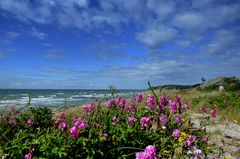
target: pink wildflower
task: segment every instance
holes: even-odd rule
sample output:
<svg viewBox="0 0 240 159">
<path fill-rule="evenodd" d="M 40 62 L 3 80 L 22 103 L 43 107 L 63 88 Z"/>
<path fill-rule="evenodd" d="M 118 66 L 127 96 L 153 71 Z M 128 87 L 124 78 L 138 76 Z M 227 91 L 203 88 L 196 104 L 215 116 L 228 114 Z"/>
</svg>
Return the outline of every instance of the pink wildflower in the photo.
<svg viewBox="0 0 240 159">
<path fill-rule="evenodd" d="M 180 137 L 181 133 L 181 130 L 179 129 L 175 129 L 172 134 L 173 137 L 176 138 Z"/>
<path fill-rule="evenodd" d="M 83 105 L 82 108 L 82 110 L 84 113 L 91 114 L 95 111 L 94 110 L 95 107 L 93 103 L 92 103 L 88 105 Z"/>
<path fill-rule="evenodd" d="M 86 120 L 80 118 L 74 117 L 73 116 L 72 123 L 73 121 L 73 126 L 70 130 L 71 137 L 74 138 L 78 138 L 79 136 L 79 132 L 78 134 L 79 129 L 84 129 L 88 127 L 88 125 L 86 121 Z"/>
<path fill-rule="evenodd" d="M 155 104 L 155 100 L 154 96 L 153 96 L 149 94 L 147 99 L 147 103 L 150 109 L 153 109 Z"/>
<path fill-rule="evenodd" d="M 180 95 L 176 95 L 175 97 L 175 101 L 178 102 L 182 101 L 181 100 Z"/>
<path fill-rule="evenodd" d="M 167 122 L 167 116 L 163 114 L 161 114 L 159 118 L 160 122 L 161 120 L 162 125 L 165 125 Z"/>
<path fill-rule="evenodd" d="M 68 124 L 66 122 L 62 122 L 58 125 L 58 129 L 62 130 L 63 131 L 67 131 L 68 127 Z"/>
<path fill-rule="evenodd" d="M 113 116 L 112 121 L 116 122 L 119 121 L 119 118 L 115 116 Z"/>
<path fill-rule="evenodd" d="M 130 102 L 126 102 L 124 106 L 124 110 L 129 110 L 131 107 L 131 103 Z"/>
<path fill-rule="evenodd" d="M 208 111 L 209 110 L 205 107 L 201 107 L 203 108 L 200 108 L 199 112 L 202 113 L 207 113 Z"/>
<path fill-rule="evenodd" d="M 128 120 L 130 124 L 134 124 L 132 123 L 136 122 L 136 120 L 133 116 L 129 116 L 131 117 L 128 117 Z"/>
<path fill-rule="evenodd" d="M 87 113 L 88 109 L 87 105 L 82 105 L 82 111 L 85 113 Z"/>
<path fill-rule="evenodd" d="M 137 152 L 136 155 L 136 159 L 152 159 L 157 157 L 156 148 L 155 146 L 150 145 L 146 147 L 144 151 L 145 152 Z"/>
<path fill-rule="evenodd" d="M 189 109 L 189 104 L 185 103 L 181 103 L 181 108 L 185 109 Z"/>
<path fill-rule="evenodd" d="M 88 105 L 88 111 L 91 115 L 94 111 L 94 109 L 95 107 L 93 103 L 92 103 Z"/>
<path fill-rule="evenodd" d="M 88 127 L 88 125 L 85 119 L 78 118 L 74 117 L 76 118 L 73 118 L 73 125 L 80 129 L 83 129 Z"/>
<path fill-rule="evenodd" d="M 192 146 L 192 143 L 196 140 L 196 136 L 192 135 L 186 139 L 186 143 L 188 147 Z"/>
<path fill-rule="evenodd" d="M 212 108 L 210 111 L 211 116 L 214 118 L 217 116 L 217 109 L 216 108 Z"/>
<path fill-rule="evenodd" d="M 73 117 L 72 120 L 72 122 L 74 126 L 79 125 L 79 124 L 81 120 L 81 118 L 77 117 Z"/>
<path fill-rule="evenodd" d="M 87 120 L 82 119 L 77 127 L 79 128 L 77 129 L 84 129 L 88 127 L 88 125 L 86 121 Z"/>
<path fill-rule="evenodd" d="M 193 148 L 192 152 L 190 149 L 187 153 L 189 154 L 193 154 L 194 155 L 193 159 L 200 159 L 201 157 L 200 156 L 202 155 L 202 151 L 199 149 L 195 147 L 197 146 L 193 147 Z"/>
<path fill-rule="evenodd" d="M 108 100 L 106 105 L 108 109 L 109 108 L 112 108 L 114 104 L 114 100 L 110 99 L 112 100 Z"/>
<path fill-rule="evenodd" d="M 182 119 L 179 115 L 176 119 L 176 123 L 179 124 L 183 123 L 182 122 Z"/>
<path fill-rule="evenodd" d="M 136 155 L 136 159 L 152 159 L 152 157 L 148 154 L 145 152 L 137 152 Z"/>
<path fill-rule="evenodd" d="M 153 158 L 157 156 L 156 149 L 156 147 L 151 145 L 148 145 L 145 149 L 145 151 L 143 152 L 145 152 L 151 156 Z"/>
<path fill-rule="evenodd" d="M 32 153 L 30 151 L 29 153 L 25 155 L 25 159 L 32 159 Z"/>
<path fill-rule="evenodd" d="M 70 134 L 72 138 L 78 138 L 79 136 L 78 130 L 80 130 L 75 126 L 70 129 Z"/>
<path fill-rule="evenodd" d="M 136 101 L 139 103 L 141 103 L 143 99 L 143 95 L 142 94 L 138 94 L 136 97 Z"/>
<path fill-rule="evenodd" d="M 127 101 L 123 98 L 116 98 L 115 101 L 115 103 L 123 108 L 126 102 Z"/>
<path fill-rule="evenodd" d="M 151 123 L 151 117 L 143 117 L 143 119 L 142 117 L 140 121 L 142 128 L 146 127 L 150 127 Z"/>
<path fill-rule="evenodd" d="M 160 97 L 160 102 L 161 106 L 167 106 L 168 102 L 166 98 L 163 96 Z"/>
<path fill-rule="evenodd" d="M 60 117 L 59 119 L 58 117 L 55 122 L 56 125 L 58 125 L 61 121 Z"/>
<path fill-rule="evenodd" d="M 30 120 L 29 118 L 27 122 L 28 126 L 32 127 L 33 123 L 33 121 L 30 117 Z"/>
<path fill-rule="evenodd" d="M 60 119 L 65 119 L 66 118 L 66 114 L 64 112 L 60 112 L 59 115 Z"/>
<path fill-rule="evenodd" d="M 108 137 L 108 133 L 104 132 L 105 133 L 98 134 L 103 137 Z"/>
<path fill-rule="evenodd" d="M 170 112 L 172 113 L 176 113 L 177 111 L 177 105 L 176 101 L 169 101 L 170 105 Z"/>
</svg>

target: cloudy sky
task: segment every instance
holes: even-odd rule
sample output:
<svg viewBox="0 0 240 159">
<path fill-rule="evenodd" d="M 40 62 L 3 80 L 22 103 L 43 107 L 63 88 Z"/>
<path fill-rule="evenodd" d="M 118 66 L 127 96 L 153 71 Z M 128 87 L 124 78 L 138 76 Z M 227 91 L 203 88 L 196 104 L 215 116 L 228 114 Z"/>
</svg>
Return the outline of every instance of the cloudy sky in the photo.
<svg viewBox="0 0 240 159">
<path fill-rule="evenodd" d="M 118 88 L 146 88 L 148 80 L 155 84 L 193 84 L 201 82 L 201 76 L 208 79 L 220 76 L 240 76 L 240 0 L 234 0 L 109 0 L 0 0 L 0 88 L 73 88 L 77 89 L 108 88 L 112 83 Z"/>
</svg>

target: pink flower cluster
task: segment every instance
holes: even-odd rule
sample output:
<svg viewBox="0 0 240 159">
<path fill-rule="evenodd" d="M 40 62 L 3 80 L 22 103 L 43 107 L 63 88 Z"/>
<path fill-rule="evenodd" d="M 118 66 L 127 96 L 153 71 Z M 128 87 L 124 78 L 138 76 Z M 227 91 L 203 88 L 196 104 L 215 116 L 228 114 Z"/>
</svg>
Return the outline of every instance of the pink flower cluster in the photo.
<svg viewBox="0 0 240 159">
<path fill-rule="evenodd" d="M 214 118 L 217 116 L 217 109 L 216 108 L 212 108 L 210 111 L 211 116 Z"/>
<path fill-rule="evenodd" d="M 113 116 L 112 119 L 113 122 L 118 122 L 119 120 L 119 118 L 115 116 Z"/>
<path fill-rule="evenodd" d="M 64 122 L 60 122 L 59 126 L 58 124 L 58 129 L 59 129 L 66 132 L 68 129 L 68 124 L 67 123 L 63 121 Z"/>
<path fill-rule="evenodd" d="M 177 102 L 175 100 L 173 101 L 170 100 L 169 102 L 170 106 L 170 112 L 172 113 L 176 113 L 178 108 L 177 106 Z"/>
<path fill-rule="evenodd" d="M 131 103 L 125 102 L 127 101 L 123 98 L 114 98 L 116 99 L 111 99 L 107 101 L 106 105 L 108 109 L 113 108 L 114 105 L 118 105 L 119 106 L 123 109 L 129 109 L 131 107 Z"/>
<path fill-rule="evenodd" d="M 203 108 L 200 108 L 199 112 L 202 113 L 208 113 L 208 109 L 205 107 L 201 107 Z"/>
<path fill-rule="evenodd" d="M 139 103 L 141 103 L 143 99 L 143 95 L 142 94 L 138 94 L 135 98 L 135 101 Z"/>
<path fill-rule="evenodd" d="M 92 114 L 94 111 L 95 106 L 93 105 L 95 104 L 91 103 L 87 105 L 83 105 L 82 107 L 82 111 L 87 114 Z"/>
<path fill-rule="evenodd" d="M 88 127 L 88 125 L 86 121 L 86 120 L 80 118 L 74 117 L 72 121 L 73 122 L 73 126 L 70 130 L 70 134 L 72 138 L 78 138 L 80 134 L 79 135 L 79 130 L 82 129 L 84 129 Z"/>
<path fill-rule="evenodd" d="M 147 128 L 151 127 L 151 117 L 144 117 L 140 119 L 140 123 L 142 127 L 143 128 Z"/>
<path fill-rule="evenodd" d="M 32 150 L 30 150 L 30 152 L 23 157 L 26 159 L 32 159 Z"/>
<path fill-rule="evenodd" d="M 126 104 L 126 100 L 123 98 L 115 98 L 114 101 L 115 104 L 120 106 L 120 107 L 124 108 L 125 104 Z"/>
<path fill-rule="evenodd" d="M 107 108 L 112 108 L 114 104 L 114 100 L 113 99 L 109 99 L 111 100 L 108 100 L 106 104 Z"/>
<path fill-rule="evenodd" d="M 59 114 L 59 118 L 64 119 L 68 116 L 63 112 L 60 112 Z"/>
<path fill-rule="evenodd" d="M 124 106 L 124 110 L 130 110 L 131 108 L 131 103 L 130 102 L 126 102 Z"/>
<path fill-rule="evenodd" d="M 217 115 L 217 109 L 216 108 L 212 108 L 211 107 L 210 112 L 211 117 L 215 118 Z M 199 112 L 202 113 L 208 113 L 208 109 L 205 107 L 201 108 L 200 108 Z"/>
<path fill-rule="evenodd" d="M 177 116 L 176 119 L 176 124 L 181 124 L 182 122 L 182 118 L 179 116 Z"/>
<path fill-rule="evenodd" d="M 201 159 L 202 151 L 195 146 L 194 145 L 193 150 L 190 150 L 186 153 L 191 154 L 195 155 L 194 156 L 193 159 Z"/>
<path fill-rule="evenodd" d="M 163 114 L 161 114 L 159 118 L 160 121 L 162 125 L 165 125 L 167 122 L 167 116 Z"/>
<path fill-rule="evenodd" d="M 196 140 L 196 136 L 192 135 L 186 139 L 186 144 L 188 147 L 192 146 L 192 143 Z"/>
<path fill-rule="evenodd" d="M 32 159 L 32 155 L 33 154 L 29 153 L 25 155 L 25 159 Z"/>
<path fill-rule="evenodd" d="M 149 94 L 147 100 L 148 107 L 151 109 L 154 109 L 155 101 L 155 97 Z"/>
<path fill-rule="evenodd" d="M 183 109 L 189 109 L 189 105 L 187 103 L 183 103 L 182 101 L 181 106 Z"/>
<path fill-rule="evenodd" d="M 130 124 L 134 124 L 136 121 L 135 117 L 131 116 L 127 118 L 129 119 L 128 120 Z"/>
<path fill-rule="evenodd" d="M 64 121 L 66 117 L 66 114 L 64 112 L 60 112 L 59 115 L 59 117 L 55 120 L 55 124 L 58 126 L 58 130 L 59 129 L 66 132 L 68 129 L 68 124 Z"/>
<path fill-rule="evenodd" d="M 181 135 L 181 130 L 179 129 L 175 129 L 172 134 L 173 137 L 176 138 L 180 137 Z"/>
<path fill-rule="evenodd" d="M 30 117 L 30 120 L 29 118 L 27 122 L 28 126 L 32 127 L 33 123 L 33 121 Z"/>
<path fill-rule="evenodd" d="M 138 152 L 134 155 L 136 155 L 136 159 L 152 159 L 156 157 L 157 157 L 156 148 L 155 146 L 150 145 L 148 146 L 147 146 L 143 152 Z"/>
<path fill-rule="evenodd" d="M 176 103 L 177 102 L 181 102 L 181 99 L 179 95 L 176 95 L 175 98 Z"/>
<path fill-rule="evenodd" d="M 164 97 L 166 96 L 161 96 L 160 99 L 160 105 L 163 107 L 168 105 L 168 100 Z"/>
</svg>

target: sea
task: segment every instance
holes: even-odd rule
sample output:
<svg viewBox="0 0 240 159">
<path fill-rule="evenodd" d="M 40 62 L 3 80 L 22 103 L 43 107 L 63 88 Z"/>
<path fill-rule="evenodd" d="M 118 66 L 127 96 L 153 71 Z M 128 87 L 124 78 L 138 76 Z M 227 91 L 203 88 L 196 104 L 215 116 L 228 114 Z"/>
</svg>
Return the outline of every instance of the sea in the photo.
<svg viewBox="0 0 240 159">
<path fill-rule="evenodd" d="M 0 89 L 0 109 L 3 109 L 7 107 L 13 107 L 11 106 L 19 107 L 23 107 L 29 104 L 30 102 L 31 106 L 38 107 L 42 107 L 46 106 L 50 108 L 59 108 L 67 106 L 68 107 L 72 107 L 81 105 L 87 103 L 97 101 L 95 100 L 101 101 L 105 101 L 111 97 L 111 93 L 110 90 L 86 90 L 78 89 L 80 90 L 72 89 Z M 128 98 L 135 94 L 141 93 L 145 91 L 143 90 L 118 90 L 116 94 L 116 96 L 120 97 L 124 97 Z"/>
</svg>

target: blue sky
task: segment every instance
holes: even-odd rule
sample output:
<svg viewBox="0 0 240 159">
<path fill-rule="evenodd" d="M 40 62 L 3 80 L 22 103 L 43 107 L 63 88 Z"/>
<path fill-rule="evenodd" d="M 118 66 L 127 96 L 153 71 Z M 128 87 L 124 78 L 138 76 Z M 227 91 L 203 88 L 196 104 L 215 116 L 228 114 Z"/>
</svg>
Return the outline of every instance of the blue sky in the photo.
<svg viewBox="0 0 240 159">
<path fill-rule="evenodd" d="M 228 0 L 191 0 L 187 1 L 177 0 L 78 0 L 0 0 L 0 88 L 72 88 L 77 89 L 108 88 L 112 83 L 118 88 L 146 88 L 148 79 L 155 85 L 162 84 L 193 84 L 201 82 L 201 76 L 208 79 L 220 76 L 240 76 L 240 1 Z"/>
</svg>

